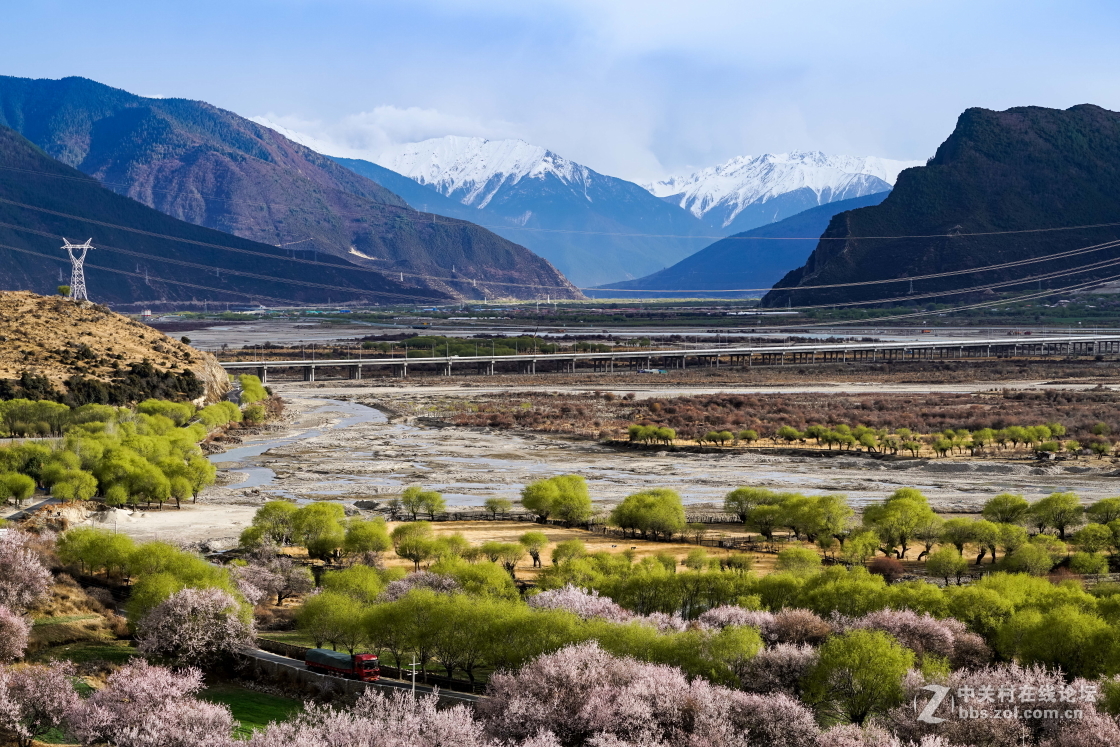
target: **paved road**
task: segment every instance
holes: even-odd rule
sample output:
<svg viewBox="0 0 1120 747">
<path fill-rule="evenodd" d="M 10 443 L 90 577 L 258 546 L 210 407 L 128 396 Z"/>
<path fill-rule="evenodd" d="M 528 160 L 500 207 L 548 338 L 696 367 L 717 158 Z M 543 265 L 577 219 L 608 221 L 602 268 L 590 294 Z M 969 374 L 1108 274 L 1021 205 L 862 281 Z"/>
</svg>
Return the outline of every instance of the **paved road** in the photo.
<svg viewBox="0 0 1120 747">
<path fill-rule="evenodd" d="M 302 661 L 257 649 L 242 649 L 243 654 L 251 657 L 281 664 L 303 670 L 307 670 L 306 664 Z M 448 690 L 439 690 L 439 697 L 473 704 L 479 700 L 480 696 Z M 376 682 L 370 684 L 387 689 L 398 689 L 411 690 L 412 686 L 411 682 L 386 678 L 381 678 Z M 433 692 L 437 689 L 425 685 L 417 684 L 415 689 L 417 693 L 427 694 Z"/>
</svg>

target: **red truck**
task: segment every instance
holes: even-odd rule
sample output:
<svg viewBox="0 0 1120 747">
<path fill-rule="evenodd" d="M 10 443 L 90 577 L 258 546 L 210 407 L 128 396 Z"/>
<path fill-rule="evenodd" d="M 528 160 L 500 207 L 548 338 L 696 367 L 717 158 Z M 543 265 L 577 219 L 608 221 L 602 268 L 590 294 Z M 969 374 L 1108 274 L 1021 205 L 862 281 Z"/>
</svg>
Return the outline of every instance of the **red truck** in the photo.
<svg viewBox="0 0 1120 747">
<path fill-rule="evenodd" d="M 380 672 L 378 656 L 371 654 L 351 654 L 325 649 L 308 649 L 305 654 L 305 660 L 308 670 L 318 673 L 365 681 L 375 681 L 379 679 Z"/>
</svg>

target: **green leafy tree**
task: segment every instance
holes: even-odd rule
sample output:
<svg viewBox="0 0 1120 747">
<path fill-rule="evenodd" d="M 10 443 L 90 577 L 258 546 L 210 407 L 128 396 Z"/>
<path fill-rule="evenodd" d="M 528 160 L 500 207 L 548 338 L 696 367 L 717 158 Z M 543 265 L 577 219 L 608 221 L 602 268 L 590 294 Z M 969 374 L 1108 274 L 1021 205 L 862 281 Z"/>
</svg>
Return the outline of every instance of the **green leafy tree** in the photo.
<svg viewBox="0 0 1120 747">
<path fill-rule="evenodd" d="M 24 501 L 34 495 L 36 485 L 34 479 L 27 475 L 14 473 L 0 474 L 0 500 L 13 500 L 16 506 L 20 507 Z"/>
<path fill-rule="evenodd" d="M 948 519 L 942 527 L 941 542 L 953 545 L 957 550 L 958 554 L 963 556 L 964 547 L 975 540 L 974 520 L 965 518 Z"/>
<path fill-rule="evenodd" d="M 667 538 L 684 531 L 686 523 L 684 511 L 680 496 L 671 489 L 654 488 L 628 496 L 611 512 L 610 521 L 614 526 L 629 530 L 633 533 L 640 532 L 643 538 L 654 539 Z"/>
<path fill-rule="evenodd" d="M 342 548 L 346 556 L 364 558 L 373 562 L 384 552 L 391 548 L 392 544 L 385 520 L 380 517 L 370 520 L 353 518 L 345 522 L 345 532 Z"/>
<path fill-rule="evenodd" d="M 887 556 L 893 551 L 899 559 L 904 559 L 918 528 L 929 521 L 933 513 L 924 495 L 912 488 L 903 488 L 896 491 L 881 504 L 869 506 L 864 512 L 864 522 L 867 527 L 873 529 L 881 540 L 881 549 Z"/>
<path fill-rule="evenodd" d="M 579 540 L 567 540 L 557 544 L 553 549 L 551 555 L 551 560 L 554 565 L 561 565 L 585 557 L 587 553 L 585 544 Z"/>
<path fill-rule="evenodd" d="M 1108 548 L 1112 544 L 1113 536 L 1111 529 L 1104 525 L 1096 523 L 1090 523 L 1076 532 L 1072 537 L 1073 543 L 1086 553 L 1098 553 Z"/>
<path fill-rule="evenodd" d="M 592 516 L 592 505 L 586 482 L 583 477 L 576 475 L 562 475 L 537 481 L 526 486 L 522 491 L 522 505 L 537 516 L 542 523 L 552 516 L 569 524 L 583 524 Z"/>
<path fill-rule="evenodd" d="M 268 393 L 257 376 L 251 375 L 240 375 L 238 379 L 241 389 L 241 404 L 246 405 L 254 403 L 268 398 Z"/>
<path fill-rule="evenodd" d="M 1103 574 L 1108 572 L 1108 559 L 1099 554 L 1090 552 L 1078 552 L 1071 555 L 1069 567 L 1072 572 L 1081 575 L 1090 575 Z"/>
<path fill-rule="evenodd" d="M 425 510 L 426 501 L 425 496 L 425 492 L 421 486 L 409 486 L 403 492 L 400 499 L 401 507 L 410 515 L 412 520 L 416 521 L 420 513 Z"/>
<path fill-rule="evenodd" d="M 1046 548 L 1034 543 L 1028 543 L 1020 548 L 1004 559 L 1004 567 L 1009 571 L 1029 574 L 1033 576 L 1043 576 L 1049 573 L 1054 564 L 1051 554 Z"/>
<path fill-rule="evenodd" d="M 375 604 L 390 580 L 393 580 L 394 572 L 380 570 L 364 565 L 356 565 L 346 569 L 327 572 L 322 576 L 322 586 L 324 590 L 347 595 L 364 604 Z M 292 574 L 297 582 L 289 585 L 309 588 L 310 574 L 304 566 L 292 566 Z M 277 595 L 282 600 L 284 589 Z"/>
<path fill-rule="evenodd" d="M 776 564 L 776 570 L 780 572 L 788 572 L 798 574 L 813 574 L 821 569 L 821 559 L 818 553 L 810 549 L 798 547 L 791 547 L 781 550 L 778 554 Z"/>
<path fill-rule="evenodd" d="M 532 558 L 534 568 L 538 568 L 542 566 L 540 556 L 543 550 L 548 546 L 549 542 L 548 538 L 543 532 L 531 531 L 525 533 L 520 536 L 519 541 Z"/>
<path fill-rule="evenodd" d="M 790 443 L 804 438 L 803 434 L 793 427 L 787 425 L 779 428 L 776 433 L 776 437 Z"/>
<path fill-rule="evenodd" d="M 1032 620 L 1035 624 L 1026 626 L 1017 652 L 1019 659 L 1025 663 L 1039 663 L 1048 667 L 1057 668 L 1072 677 L 1097 678 L 1115 664 L 1101 653 L 1114 650 L 1115 630 L 1098 616 L 1073 606 L 1063 606 L 1044 613 Z"/>
<path fill-rule="evenodd" d="M 1001 535 L 1000 526 L 987 520 L 978 520 L 973 523 L 973 540 L 980 548 L 980 552 L 975 563 L 980 564 L 985 554 L 990 553 L 992 557 L 992 563 L 996 563 L 996 553 Z"/>
<path fill-rule="evenodd" d="M 434 538 L 430 523 L 422 521 L 415 521 L 395 527 L 391 533 L 391 539 L 397 555 L 413 562 L 415 571 L 420 569 L 421 563 L 426 562 L 436 557 L 439 547 Z"/>
<path fill-rule="evenodd" d="M 902 679 L 908 670 L 914 666 L 915 655 L 884 632 L 865 630 L 856 630 L 829 638 L 820 648 L 818 662 L 807 678 L 805 699 L 815 707 L 823 723 L 838 723 L 851 722 L 862 725 L 875 715 L 882 714 L 903 702 Z"/>
<path fill-rule="evenodd" d="M 1007 493 L 1002 493 L 986 501 L 983 511 L 984 518 L 995 523 L 1016 524 L 1021 522 L 1027 517 L 1030 510 L 1030 504 L 1022 495 Z"/>
<path fill-rule="evenodd" d="M 446 504 L 442 494 L 436 491 L 424 491 L 421 495 L 421 505 L 424 512 L 428 514 L 430 520 L 434 521 L 437 513 L 443 513 L 446 509 Z"/>
<path fill-rule="evenodd" d="M 929 515 L 922 521 L 917 524 L 914 531 L 914 538 L 922 543 L 923 549 L 916 559 L 920 561 L 931 553 L 935 544 L 939 543 L 944 527 L 944 520 L 935 515 Z"/>
<path fill-rule="evenodd" d="M 336 557 L 345 542 L 345 509 L 341 504 L 330 502 L 316 502 L 298 509 L 292 517 L 293 538 L 295 542 L 307 549 L 309 557 L 316 559 L 330 559 Z"/>
<path fill-rule="evenodd" d="M 287 501 L 268 501 L 255 512 L 250 528 L 258 530 L 248 535 L 250 539 L 255 538 L 258 542 L 262 539 L 268 542 L 282 547 L 290 545 L 293 539 L 295 515 L 299 509 L 295 504 Z M 243 546 L 247 535 L 243 534 Z"/>
<path fill-rule="evenodd" d="M 929 554 L 926 559 L 926 572 L 931 576 L 943 578 L 948 585 L 950 577 L 955 578 L 959 584 L 962 576 L 968 571 L 968 561 L 962 557 L 952 547 L 943 547 Z"/>
<path fill-rule="evenodd" d="M 1052 527 L 1057 530 L 1060 538 L 1064 540 L 1067 529 L 1080 523 L 1084 511 L 1076 494 L 1069 492 L 1056 492 L 1038 501 L 1031 506 L 1030 513 L 1035 526 L 1042 532 L 1048 527 Z"/>
<path fill-rule="evenodd" d="M 750 512 L 757 506 L 772 498 L 775 494 L 767 489 L 750 487 L 741 487 L 729 492 L 724 498 L 724 512 L 738 516 L 741 522 L 746 523 Z"/>
<path fill-rule="evenodd" d="M 1009 555 L 1017 550 L 1028 542 L 1029 538 L 1024 527 L 1014 524 L 998 524 L 999 534 L 998 544 L 1004 553 L 1005 557 Z"/>
<path fill-rule="evenodd" d="M 512 510 L 512 502 L 504 498 L 492 497 L 486 499 L 483 504 L 486 511 L 490 512 L 492 518 L 495 519 L 500 515 L 504 516 Z"/>
<path fill-rule="evenodd" d="M 96 478 L 88 472 L 81 470 L 67 470 L 58 481 L 53 484 L 51 491 L 53 496 L 67 502 L 88 500 L 96 494 L 98 485 Z"/>
<path fill-rule="evenodd" d="M 1086 515 L 1091 522 L 1106 525 L 1120 518 L 1120 497 L 1104 498 L 1094 503 L 1086 509 Z"/>
</svg>

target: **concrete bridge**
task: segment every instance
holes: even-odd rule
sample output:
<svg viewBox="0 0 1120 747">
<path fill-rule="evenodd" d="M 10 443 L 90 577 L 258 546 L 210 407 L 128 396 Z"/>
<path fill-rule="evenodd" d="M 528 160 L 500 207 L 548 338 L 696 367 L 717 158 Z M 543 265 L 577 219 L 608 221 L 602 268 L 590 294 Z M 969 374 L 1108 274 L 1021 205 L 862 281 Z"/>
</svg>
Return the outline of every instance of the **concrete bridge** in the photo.
<svg viewBox="0 0 1120 747">
<path fill-rule="evenodd" d="M 364 373 L 378 372 L 402 378 L 418 370 L 449 376 L 457 372 L 493 375 L 499 372 L 529 374 L 549 372 L 604 372 L 731 366 L 745 367 L 798 364 L 929 360 L 1062 357 L 1081 358 L 1120 353 L 1120 335 L 1028 335 L 981 339 L 957 339 L 932 337 L 928 340 L 895 342 L 801 343 L 788 345 L 736 346 L 608 352 L 571 352 L 548 354 L 493 355 L 223 362 L 221 366 L 231 373 L 252 373 L 267 381 L 270 371 L 299 371 L 305 381 L 316 381 L 317 372 L 329 378 L 362 379 Z"/>
</svg>

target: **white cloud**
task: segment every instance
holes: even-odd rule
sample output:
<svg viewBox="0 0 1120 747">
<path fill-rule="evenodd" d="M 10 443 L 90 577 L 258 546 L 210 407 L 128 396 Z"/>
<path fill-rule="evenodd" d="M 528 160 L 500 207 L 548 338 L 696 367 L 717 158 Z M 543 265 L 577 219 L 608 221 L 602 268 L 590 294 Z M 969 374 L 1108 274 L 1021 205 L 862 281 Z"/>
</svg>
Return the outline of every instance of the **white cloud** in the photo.
<svg viewBox="0 0 1120 747">
<path fill-rule="evenodd" d="M 348 115 L 334 122 L 304 119 L 297 116 L 271 113 L 261 116 L 250 117 L 253 121 L 276 130 L 287 137 L 321 153 L 334 156 L 365 159 L 373 161 L 389 146 L 449 135 L 481 137 L 496 139 L 522 137 L 513 123 L 498 121 L 485 122 L 475 118 L 444 113 L 436 109 L 415 107 L 403 108 L 391 105 L 383 105 L 366 112 Z"/>
</svg>

